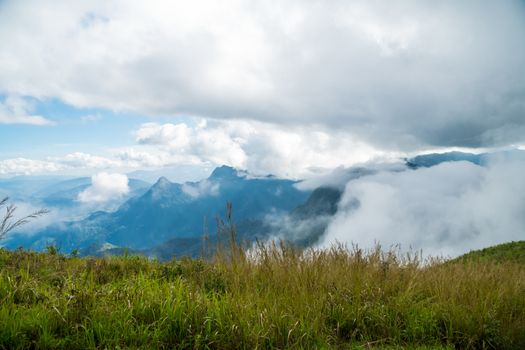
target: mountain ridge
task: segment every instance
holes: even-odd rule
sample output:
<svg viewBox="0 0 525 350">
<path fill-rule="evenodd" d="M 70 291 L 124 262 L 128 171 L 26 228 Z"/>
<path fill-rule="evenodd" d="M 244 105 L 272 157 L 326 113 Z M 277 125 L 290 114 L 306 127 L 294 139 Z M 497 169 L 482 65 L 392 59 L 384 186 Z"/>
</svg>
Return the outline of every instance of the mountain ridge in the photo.
<svg viewBox="0 0 525 350">
<path fill-rule="evenodd" d="M 239 221 L 248 220 L 256 221 L 261 220 L 269 213 L 286 213 L 305 201 L 310 191 L 302 191 L 295 188 L 296 181 L 283 179 L 246 177 L 246 173 L 227 166 L 217 168 L 208 178 L 200 181 L 181 184 L 171 182 L 165 177 L 161 177 L 141 195 L 130 198 L 113 212 L 98 211 L 79 221 L 50 226 L 38 235 L 41 238 L 36 246 L 30 240 L 23 243 L 39 249 L 45 240 L 61 247 L 65 252 L 78 248 L 87 248 L 92 245 L 107 243 L 118 247 L 125 246 L 131 249 L 151 249 L 171 240 L 199 237 L 203 234 L 203 224 L 205 220 L 212 221 L 223 212 L 224 205 L 228 202 L 234 203 L 234 215 Z"/>
</svg>

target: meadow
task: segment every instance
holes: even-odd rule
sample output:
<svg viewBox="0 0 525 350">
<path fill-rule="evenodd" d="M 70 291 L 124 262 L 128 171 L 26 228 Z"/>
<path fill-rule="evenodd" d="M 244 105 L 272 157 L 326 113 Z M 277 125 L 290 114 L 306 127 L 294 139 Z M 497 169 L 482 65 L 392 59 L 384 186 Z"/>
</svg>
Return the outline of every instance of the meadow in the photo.
<svg viewBox="0 0 525 350">
<path fill-rule="evenodd" d="M 470 259 L 445 262 L 440 259 L 424 260 L 417 254 L 402 254 L 395 250 L 384 251 L 379 248 L 369 251 L 339 246 L 323 251 L 300 251 L 282 243 L 252 247 L 248 250 L 235 245 L 220 248 L 208 259 L 174 259 L 169 262 L 160 262 L 137 256 L 86 258 L 62 255 L 52 247 L 45 253 L 0 250 L 0 349 L 101 349 L 105 348 L 214 349 L 328 348 L 345 349 L 525 349 L 525 266 L 512 259 Z M 522 253 L 525 245 L 520 241 Z"/>
</svg>

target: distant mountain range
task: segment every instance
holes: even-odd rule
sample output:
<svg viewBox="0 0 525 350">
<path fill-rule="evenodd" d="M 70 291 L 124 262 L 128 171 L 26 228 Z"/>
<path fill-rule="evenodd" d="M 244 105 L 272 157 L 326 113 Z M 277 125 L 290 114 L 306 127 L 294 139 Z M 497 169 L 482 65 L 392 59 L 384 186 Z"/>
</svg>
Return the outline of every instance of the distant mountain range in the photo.
<svg viewBox="0 0 525 350">
<path fill-rule="evenodd" d="M 24 247 L 39 250 L 54 244 L 66 253 L 78 248 L 83 255 L 120 254 L 126 250 L 162 259 L 168 259 L 175 255 L 198 255 L 203 246 L 203 235 L 208 232 L 212 245 L 216 240 L 216 219 L 224 216 L 226 203 L 233 203 L 233 214 L 239 239 L 250 242 L 257 238 L 262 240 L 274 237 L 283 238 L 303 247 L 315 244 L 323 235 L 333 215 L 337 213 L 339 201 L 345 186 L 325 184 L 312 190 L 300 190 L 299 182 L 270 176 L 255 177 L 246 172 L 226 166 L 222 166 L 215 169 L 208 178 L 197 182 L 174 183 L 162 176 L 152 185 L 140 180 L 129 179 L 130 193 L 112 210 L 92 211 L 82 219 L 57 222 L 34 234 L 20 233 L 11 235 L 3 244 L 9 248 Z M 90 185 L 90 178 L 65 179 L 55 180 L 48 178 L 14 178 L 0 181 L 0 193 L 13 193 L 20 189 L 25 196 L 31 194 L 42 206 L 61 207 L 75 206 L 78 195 Z M 505 159 L 525 160 L 525 152 L 517 150 L 491 154 L 475 154 L 456 152 L 421 155 L 405 160 L 405 170 L 432 166 L 449 161 L 466 161 L 483 166 L 492 160 Z M 360 167 L 345 170 L 344 183 L 374 174 L 379 170 Z M 25 181 L 31 184 L 25 187 L 21 184 Z"/>
<path fill-rule="evenodd" d="M 513 150 L 503 151 L 491 153 L 484 153 L 476 154 L 460 152 L 434 153 L 421 155 L 405 160 L 408 167 L 413 168 L 434 166 L 444 162 L 455 161 L 467 161 L 475 164 L 484 166 L 485 165 L 492 161 L 525 161 L 525 151 L 515 149 Z"/>
<path fill-rule="evenodd" d="M 36 206 L 67 208 L 78 205 L 78 195 L 92 185 L 91 178 L 87 177 L 74 178 L 57 176 L 18 176 L 7 179 L 0 179 L 0 197 L 10 197 L 13 201 L 29 202 Z M 152 184 L 141 180 L 130 178 L 128 184 L 130 191 L 116 202 L 108 203 L 112 205 L 144 193 Z"/>
<path fill-rule="evenodd" d="M 216 218 L 224 214 L 225 203 L 230 202 L 234 204 L 234 216 L 240 231 L 244 228 L 256 228 L 250 233 L 262 231 L 262 224 L 267 215 L 283 215 L 306 201 L 310 191 L 302 191 L 295 188 L 296 181 L 278 179 L 274 177 L 252 177 L 248 174 L 226 166 L 222 166 L 215 169 L 207 179 L 201 181 L 182 184 L 173 183 L 162 177 L 144 193 L 128 200 L 113 212 L 96 211 L 83 220 L 53 224 L 34 235 L 18 235 L 7 242 L 7 246 L 12 248 L 21 245 L 35 249 L 41 249 L 50 243 L 56 245 L 67 252 L 77 248 L 90 253 L 97 247 L 113 249 L 117 247 L 126 247 L 133 250 L 163 250 L 162 245 L 169 245 L 176 241 L 192 245 L 199 241 L 206 229 L 213 232 Z M 245 232 L 240 232 L 240 237 L 244 236 Z"/>
</svg>

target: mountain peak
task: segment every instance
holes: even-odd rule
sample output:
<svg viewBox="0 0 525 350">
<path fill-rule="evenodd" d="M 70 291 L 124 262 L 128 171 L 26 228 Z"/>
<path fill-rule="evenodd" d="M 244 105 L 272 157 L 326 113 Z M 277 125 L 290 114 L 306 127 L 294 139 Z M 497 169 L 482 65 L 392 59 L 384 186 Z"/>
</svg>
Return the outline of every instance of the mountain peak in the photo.
<svg viewBox="0 0 525 350">
<path fill-rule="evenodd" d="M 171 183 L 166 177 L 162 176 L 157 181 L 153 186 L 154 187 L 166 187 L 170 185 L 171 185 Z"/>
<path fill-rule="evenodd" d="M 209 179 L 220 179 L 224 180 L 231 179 L 237 179 L 238 177 L 238 171 L 234 168 L 229 166 L 223 165 L 222 166 L 215 168 L 211 175 L 210 175 Z"/>
</svg>

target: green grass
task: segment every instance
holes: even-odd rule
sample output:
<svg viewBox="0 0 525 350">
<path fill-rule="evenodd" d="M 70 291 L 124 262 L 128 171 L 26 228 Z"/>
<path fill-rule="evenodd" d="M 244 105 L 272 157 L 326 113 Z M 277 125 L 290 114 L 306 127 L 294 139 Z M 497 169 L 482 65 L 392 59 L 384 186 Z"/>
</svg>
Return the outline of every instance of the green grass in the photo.
<svg viewBox="0 0 525 350">
<path fill-rule="evenodd" d="M 163 263 L 132 256 L 93 259 L 62 256 L 55 251 L 44 253 L 0 250 L 0 349 L 81 349 L 110 348 L 213 349 L 324 348 L 347 349 L 525 349 L 525 265 L 516 261 L 468 260 L 447 264 L 437 260 L 423 263 L 419 257 L 375 250 L 367 252 L 340 247 L 318 252 L 300 252 L 285 245 L 258 247 L 247 251 L 234 246 L 230 254 L 219 254 L 209 261 L 184 259 Z"/>
<path fill-rule="evenodd" d="M 456 259 L 456 261 L 483 261 L 506 262 L 514 262 L 522 264 L 525 264 L 525 241 L 518 241 L 516 242 L 511 242 L 490 247 L 480 250 L 470 252 Z"/>
</svg>

